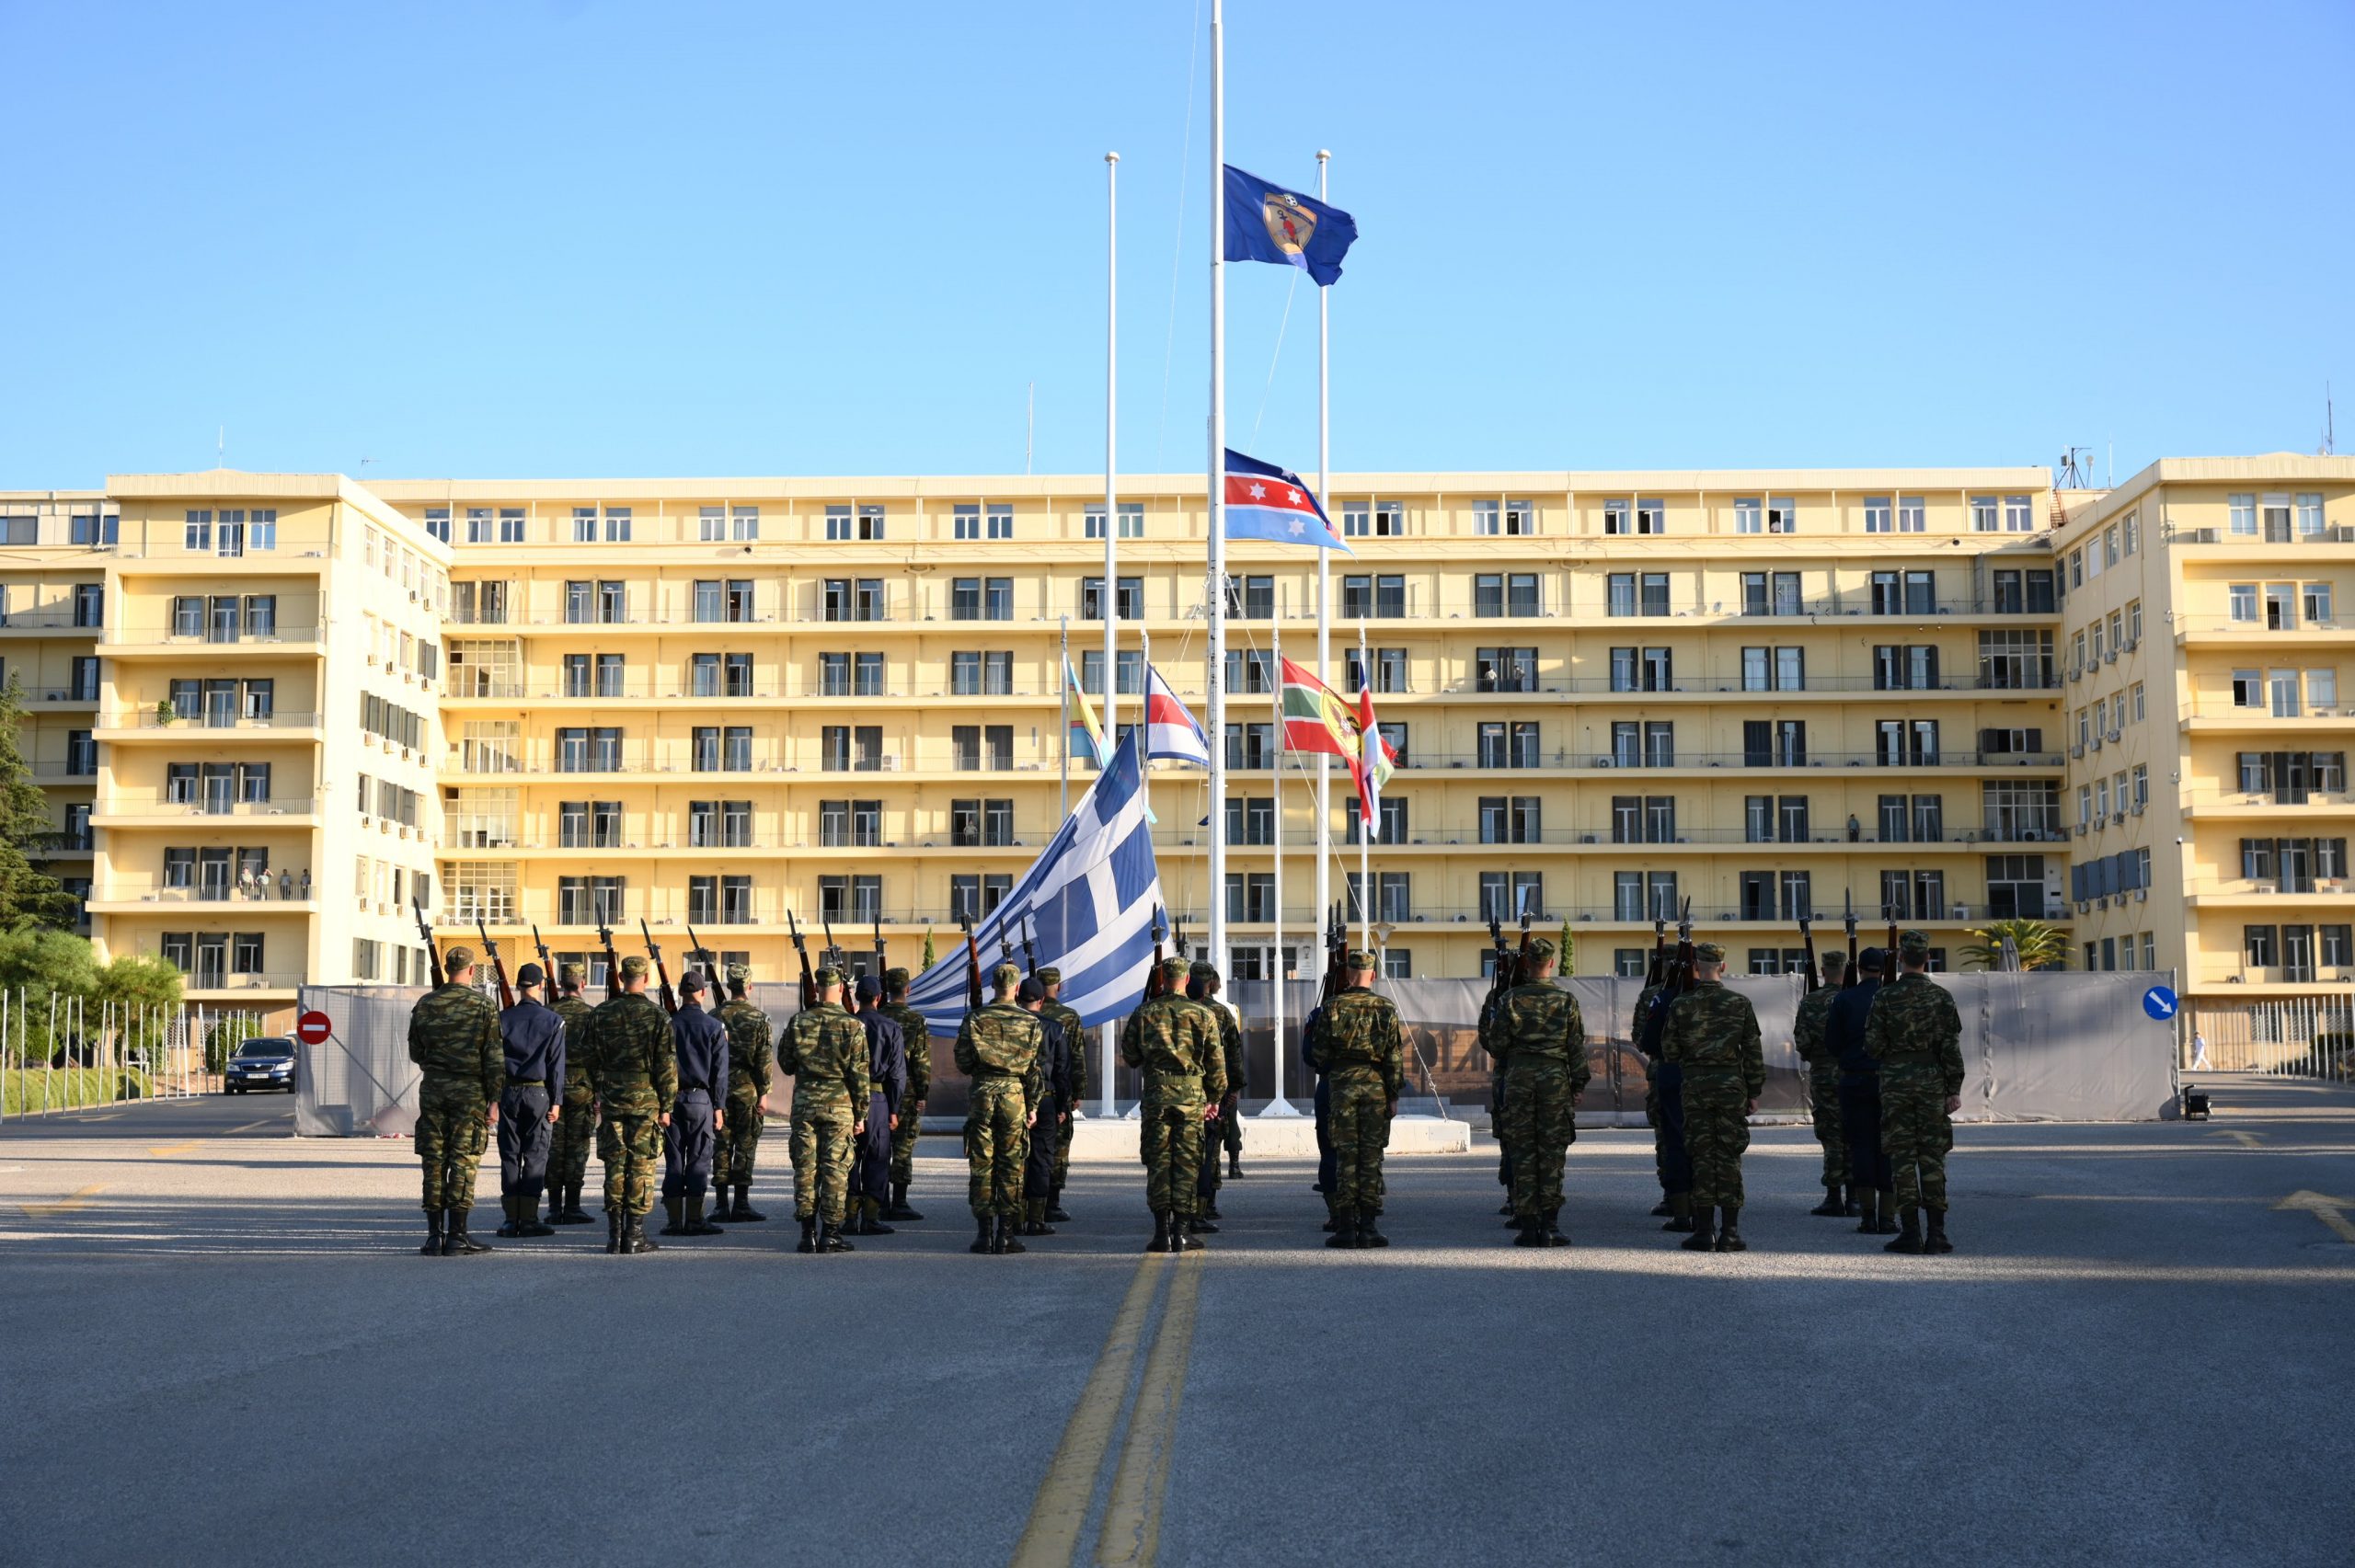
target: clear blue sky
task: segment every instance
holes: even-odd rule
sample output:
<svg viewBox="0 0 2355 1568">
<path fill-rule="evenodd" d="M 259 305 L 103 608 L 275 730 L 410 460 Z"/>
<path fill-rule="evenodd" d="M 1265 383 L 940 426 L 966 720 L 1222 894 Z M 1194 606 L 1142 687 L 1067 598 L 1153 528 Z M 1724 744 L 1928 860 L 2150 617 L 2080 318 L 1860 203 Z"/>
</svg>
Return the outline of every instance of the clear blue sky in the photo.
<svg viewBox="0 0 2355 1568">
<path fill-rule="evenodd" d="M 1102 466 L 1104 150 L 1121 151 L 1122 468 L 1199 468 L 1206 407 L 1207 9 L 1193 0 L 827 6 L 526 0 L 494 6 L 0 4 L 10 104 L 0 157 L 9 240 L 0 247 L 0 486 L 95 486 L 107 472 L 211 467 L 221 425 L 231 466 L 455 476 L 1019 472 L 1032 383 L 1039 472 Z M 1363 235 L 1334 294 L 1334 465 L 1346 470 L 2045 462 L 2075 441 L 2125 475 L 2159 454 L 2315 449 L 2332 378 L 2355 446 L 2353 6 L 1620 6 L 1231 1 L 1227 26 L 1230 159 L 1306 188 L 1320 144 Z M 1303 282 L 1269 384 L 1289 269 L 1231 270 L 1228 395 L 1234 444 L 1306 470 L 1315 464 L 1315 296 Z"/>
</svg>

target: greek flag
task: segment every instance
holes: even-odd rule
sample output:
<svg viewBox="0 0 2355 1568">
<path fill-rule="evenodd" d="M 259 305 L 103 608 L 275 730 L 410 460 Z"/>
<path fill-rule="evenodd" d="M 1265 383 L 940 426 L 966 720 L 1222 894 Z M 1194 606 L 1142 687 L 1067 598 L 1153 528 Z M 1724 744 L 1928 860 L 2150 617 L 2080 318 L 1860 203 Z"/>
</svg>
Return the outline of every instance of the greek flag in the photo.
<svg viewBox="0 0 2355 1568">
<path fill-rule="evenodd" d="M 994 910 L 973 927 L 987 996 L 988 971 L 1002 960 L 1021 965 L 1024 924 L 1027 916 L 1040 967 L 1057 966 L 1063 972 L 1062 1000 L 1089 1026 L 1126 1017 L 1141 1000 L 1153 956 L 1152 927 L 1161 906 L 1157 870 L 1142 795 L 1136 731 L 1132 728 L 1056 836 Z M 961 942 L 912 982 L 907 999 L 936 1036 L 954 1036 L 967 1011 L 967 959 Z"/>
</svg>

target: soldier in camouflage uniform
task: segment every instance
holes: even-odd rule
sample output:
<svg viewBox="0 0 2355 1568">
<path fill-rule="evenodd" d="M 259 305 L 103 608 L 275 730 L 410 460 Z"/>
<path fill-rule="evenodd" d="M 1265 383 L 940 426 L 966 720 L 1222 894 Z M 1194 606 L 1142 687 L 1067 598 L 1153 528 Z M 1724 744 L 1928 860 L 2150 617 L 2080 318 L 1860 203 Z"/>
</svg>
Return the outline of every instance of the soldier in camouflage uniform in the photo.
<svg viewBox="0 0 2355 1568">
<path fill-rule="evenodd" d="M 422 1205 L 428 1218 L 429 1240 L 419 1250 L 421 1255 L 471 1255 L 493 1249 L 468 1237 L 466 1227 L 479 1165 L 505 1082 L 504 1057 L 498 1014 L 490 1002 L 471 988 L 476 957 L 470 948 L 454 944 L 443 956 L 445 981 L 415 1004 L 408 1030 L 408 1052 L 422 1077 L 414 1140 L 423 1169 Z"/>
<path fill-rule="evenodd" d="M 977 1253 L 1017 1253 L 1028 1251 L 1016 1233 L 1023 1215 L 1024 1166 L 1043 1082 L 1039 1059 L 1044 1036 L 1038 1018 L 1013 1000 L 1022 977 L 1017 966 L 1002 962 L 992 974 L 994 1001 L 965 1017 L 953 1046 L 956 1064 L 971 1080 L 971 1100 L 963 1139 L 970 1167 L 969 1202 L 979 1230 L 969 1250 Z"/>
<path fill-rule="evenodd" d="M 908 1082 L 898 1127 L 894 1128 L 890 1171 L 890 1202 L 884 1218 L 894 1222 L 921 1221 L 924 1217 L 908 1206 L 906 1199 L 913 1177 L 913 1162 L 930 1081 L 930 1029 L 924 1016 L 905 1001 L 910 975 L 904 967 L 888 967 L 882 977 L 884 998 L 879 1010 L 901 1027 Z"/>
<path fill-rule="evenodd" d="M 596 1066 L 601 1122 L 598 1131 L 600 1156 L 604 1169 L 609 1253 L 638 1255 L 660 1248 L 644 1231 L 643 1218 L 653 1207 L 664 1136 L 679 1090 L 671 1022 L 659 1004 L 645 994 L 650 967 L 644 956 L 633 955 L 620 960 L 621 991 L 594 1009 L 589 1023 L 590 1054 Z"/>
<path fill-rule="evenodd" d="M 1489 1047 L 1506 1071 L 1503 1111 L 1505 1142 L 1514 1154 L 1513 1192 L 1519 1232 L 1515 1245 L 1546 1247 L 1569 1245 L 1558 1226 L 1564 1162 L 1568 1147 L 1576 1138 L 1575 1110 L 1592 1076 L 1586 1053 L 1584 1023 L 1577 1000 L 1554 982 L 1557 952 L 1552 941 L 1539 937 L 1530 944 L 1528 978 L 1499 998 L 1489 1030 Z"/>
<path fill-rule="evenodd" d="M 749 1001 L 749 969 L 741 964 L 728 967 L 729 999 L 716 1013 L 728 1036 L 729 1079 L 715 1157 L 715 1220 L 737 1223 L 764 1221 L 766 1217 L 750 1207 L 749 1192 L 773 1083 L 774 1058 L 770 1023 L 765 1013 Z M 732 1184 L 733 1206 L 727 1197 Z"/>
<path fill-rule="evenodd" d="M 830 966 L 816 970 L 817 1004 L 796 1014 L 776 1047 L 776 1070 L 795 1077 L 790 1142 L 796 1210 L 802 1230 L 797 1251 L 803 1253 L 844 1253 L 855 1250 L 841 1235 L 856 1137 L 864 1132 L 870 1094 L 867 1029 L 843 1006 L 844 974 Z"/>
<path fill-rule="evenodd" d="M 1220 1153 L 1231 1129 L 1239 1127 L 1239 1100 L 1245 1086 L 1245 1062 L 1239 1022 L 1233 1010 L 1216 999 L 1222 981 L 1214 964 L 1196 959 L 1189 967 L 1187 995 L 1205 1006 L 1218 1018 L 1222 1059 L 1227 1078 L 1226 1091 L 1218 1103 L 1218 1119 L 1206 1132 L 1196 1189 L 1196 1212 L 1187 1224 L 1191 1232 L 1216 1233 L 1215 1221 L 1221 1218 L 1215 1197 L 1222 1181 Z"/>
<path fill-rule="evenodd" d="M 1670 1006 L 1661 1032 L 1661 1059 L 1681 1069 L 1685 1142 L 1693 1174 L 1694 1231 L 1682 1244 L 1686 1250 L 1736 1252 L 1747 1250 L 1737 1227 L 1743 1198 L 1740 1157 L 1750 1142 L 1747 1119 L 1765 1084 L 1762 1038 L 1755 1013 L 1748 1001 L 1724 985 L 1725 952 L 1717 943 L 1701 943 L 1694 945 L 1694 985 Z M 1713 1237 L 1709 1210 L 1714 1206 L 1721 1224 Z"/>
<path fill-rule="evenodd" d="M 578 965 L 558 966 L 558 998 L 553 1007 L 565 1023 L 567 1070 L 562 1106 L 551 1138 L 548 1175 L 552 1225 L 587 1224 L 592 1221 L 580 1207 L 588 1157 L 597 1132 L 596 1089 L 593 1064 L 588 1054 L 589 1021 L 594 1009 L 581 996 L 583 975 Z"/>
<path fill-rule="evenodd" d="M 1947 1205 L 1945 1161 L 1953 1145 L 1950 1115 L 1958 1109 L 1965 1071 L 1959 1047 L 1961 1023 L 1952 995 L 1927 978 L 1929 939 L 1921 932 L 1906 932 L 1899 939 L 1900 979 L 1875 996 L 1866 1024 L 1866 1049 L 1879 1064 L 1883 1150 L 1892 1162 L 1901 1230 L 1885 1250 L 1901 1253 L 1951 1253 L 1944 1224 Z M 1927 1236 L 1916 1232 L 1916 1208 L 1926 1212 Z"/>
<path fill-rule="evenodd" d="M 1827 1191 L 1823 1203 L 1809 1212 L 1817 1216 L 1839 1217 L 1855 1212 L 1843 1198 L 1847 1176 L 1847 1156 L 1839 1096 L 1840 1068 L 1837 1053 L 1831 1047 L 1826 1027 L 1832 1004 L 1841 993 L 1846 964 L 1845 954 L 1833 950 L 1822 957 L 1822 984 L 1804 996 L 1797 1007 L 1793 1033 L 1795 1048 L 1809 1070 L 1809 1094 L 1815 1135 L 1823 1152 L 1822 1185 Z"/>
<path fill-rule="evenodd" d="M 1040 1014 L 1062 1025 L 1070 1053 L 1072 1096 L 1057 1131 L 1057 1142 L 1044 1218 L 1045 1221 L 1061 1224 L 1070 1220 L 1060 1201 L 1066 1182 L 1075 1124 L 1086 1089 L 1088 1066 L 1087 1032 L 1079 1013 L 1060 1000 L 1062 977 L 1058 967 L 1041 967 L 1036 977 L 1047 993 Z"/>
<path fill-rule="evenodd" d="M 1338 1248 L 1384 1247 L 1388 1241 L 1375 1226 L 1382 1191 L 1382 1164 L 1390 1126 L 1403 1085 L 1403 1029 L 1395 1004 L 1371 990 L 1375 961 L 1369 952 L 1353 948 L 1344 957 L 1350 981 L 1321 1009 L 1309 1047 L 1316 1063 L 1328 1078 L 1332 1139 L 1336 1154 L 1335 1209 L 1338 1225 L 1327 1245 Z"/>
<path fill-rule="evenodd" d="M 1156 1224 L 1148 1252 L 1198 1251 L 1203 1244 L 1188 1231 L 1197 1200 L 1198 1173 L 1203 1150 L 1205 1116 L 1225 1093 L 1226 1075 L 1217 1015 L 1182 992 L 1190 967 L 1183 957 L 1169 957 L 1161 966 L 1166 990 L 1143 1002 L 1124 1024 L 1120 1045 L 1123 1062 L 1143 1075 L 1141 1100 L 1141 1159 L 1147 1172 L 1148 1202 Z"/>
</svg>

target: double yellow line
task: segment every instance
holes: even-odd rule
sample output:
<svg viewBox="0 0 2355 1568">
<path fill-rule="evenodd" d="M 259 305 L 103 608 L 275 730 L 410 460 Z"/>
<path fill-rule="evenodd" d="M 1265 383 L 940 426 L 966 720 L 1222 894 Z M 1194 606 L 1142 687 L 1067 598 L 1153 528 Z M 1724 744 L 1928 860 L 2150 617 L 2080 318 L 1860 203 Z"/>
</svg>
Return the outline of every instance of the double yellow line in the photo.
<svg viewBox="0 0 2355 1568">
<path fill-rule="evenodd" d="M 1145 1348 L 1144 1370 L 1128 1420 L 1108 1505 L 1097 1535 L 1097 1563 L 1145 1568 L 1155 1561 L 1177 1429 L 1197 1319 L 1202 1254 L 1191 1252 L 1163 1267 L 1163 1255 L 1146 1255 L 1132 1280 L 1041 1484 L 1012 1561 L 1016 1568 L 1069 1568 L 1079 1549 L 1104 1459 L 1117 1434 L 1139 1347 Z M 1165 1278 L 1171 1282 L 1159 1317 L 1148 1332 L 1152 1306 Z"/>
</svg>

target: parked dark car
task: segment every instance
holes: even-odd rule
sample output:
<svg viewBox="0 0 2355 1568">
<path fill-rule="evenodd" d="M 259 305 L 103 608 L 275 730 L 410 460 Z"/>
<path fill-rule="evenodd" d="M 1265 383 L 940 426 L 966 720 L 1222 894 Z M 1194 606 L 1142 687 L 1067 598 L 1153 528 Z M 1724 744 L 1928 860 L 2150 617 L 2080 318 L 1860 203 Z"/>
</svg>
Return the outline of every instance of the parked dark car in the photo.
<svg viewBox="0 0 2355 1568">
<path fill-rule="evenodd" d="M 289 1037 L 256 1036 L 242 1043 L 226 1062 L 224 1083 L 228 1093 L 238 1093 L 252 1090 L 283 1090 L 290 1093 L 294 1092 L 294 1044 Z"/>
</svg>

